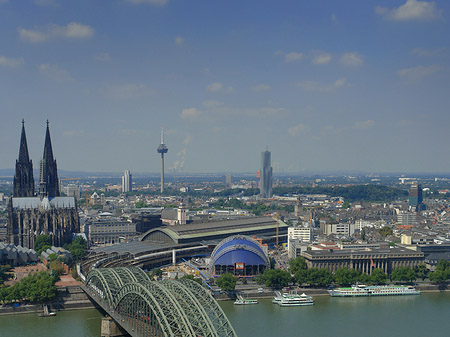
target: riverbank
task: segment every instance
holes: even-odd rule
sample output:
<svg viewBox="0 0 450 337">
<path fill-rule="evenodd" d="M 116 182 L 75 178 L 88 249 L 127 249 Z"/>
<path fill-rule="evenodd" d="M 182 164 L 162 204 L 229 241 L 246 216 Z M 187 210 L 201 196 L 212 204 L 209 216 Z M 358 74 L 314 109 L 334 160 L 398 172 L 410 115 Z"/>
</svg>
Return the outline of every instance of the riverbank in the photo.
<svg viewBox="0 0 450 337">
<path fill-rule="evenodd" d="M 214 294 L 214 298 L 218 301 L 222 301 L 235 300 L 238 293 L 245 298 L 264 299 L 273 298 L 275 295 L 275 291 L 266 289 L 262 293 L 257 291 L 257 288 L 251 289 L 246 288 L 245 290 L 236 289 L 236 291 L 229 294 L 227 293 L 218 293 Z M 450 289 L 448 285 L 424 284 L 416 285 L 416 289 L 424 293 L 443 293 L 450 292 Z M 307 295 L 318 296 L 330 296 L 327 289 L 319 288 L 291 288 L 298 293 L 306 293 Z"/>
<path fill-rule="evenodd" d="M 90 299 L 84 292 L 78 284 L 74 286 L 60 287 L 57 290 L 57 295 L 54 301 L 48 303 L 49 310 L 53 312 L 58 311 L 69 310 L 92 309 L 98 309 L 99 307 L 93 302 Z M 35 304 L 21 305 L 14 303 L 15 304 L 1 305 L 0 308 L 0 315 L 8 315 L 34 313 L 40 313 L 44 310 L 42 304 Z"/>
</svg>

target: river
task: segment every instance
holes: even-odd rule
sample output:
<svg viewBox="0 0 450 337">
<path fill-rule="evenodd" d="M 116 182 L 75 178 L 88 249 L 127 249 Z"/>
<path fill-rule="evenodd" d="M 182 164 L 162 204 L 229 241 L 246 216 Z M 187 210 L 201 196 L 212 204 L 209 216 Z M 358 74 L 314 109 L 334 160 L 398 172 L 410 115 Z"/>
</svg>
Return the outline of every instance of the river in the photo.
<svg viewBox="0 0 450 337">
<path fill-rule="evenodd" d="M 381 336 L 400 337 L 446 336 L 450 330 L 450 293 L 424 293 L 418 296 L 399 296 L 364 298 L 333 298 L 326 296 L 317 296 L 315 306 L 297 307 L 282 307 L 272 304 L 270 300 L 260 300 L 259 305 L 239 306 L 234 306 L 232 302 L 219 302 L 223 309 L 229 318 L 239 337 L 305 336 L 324 337 L 377 337 Z M 39 318 L 36 314 L 29 314 L 0 316 L 0 337 L 20 337 L 24 336 L 43 337 L 71 337 L 100 336 L 100 329 L 101 313 L 94 309 L 58 312 L 56 317 Z"/>
</svg>

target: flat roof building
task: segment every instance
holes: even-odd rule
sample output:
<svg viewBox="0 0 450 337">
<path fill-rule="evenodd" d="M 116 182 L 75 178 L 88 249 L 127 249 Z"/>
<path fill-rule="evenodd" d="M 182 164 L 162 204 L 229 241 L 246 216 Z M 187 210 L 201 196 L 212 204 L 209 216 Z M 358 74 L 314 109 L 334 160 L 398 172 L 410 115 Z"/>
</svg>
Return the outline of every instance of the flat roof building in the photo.
<svg viewBox="0 0 450 337">
<path fill-rule="evenodd" d="M 405 266 L 414 267 L 425 260 L 423 252 L 417 252 L 412 250 L 400 248 L 393 248 L 391 249 L 379 249 L 353 250 L 315 250 L 303 252 L 302 255 L 305 259 L 309 268 L 325 268 L 335 273 L 339 268 L 347 268 L 356 270 L 364 273 L 371 274 L 372 270 L 379 267 L 389 274 L 396 268 Z"/>
</svg>

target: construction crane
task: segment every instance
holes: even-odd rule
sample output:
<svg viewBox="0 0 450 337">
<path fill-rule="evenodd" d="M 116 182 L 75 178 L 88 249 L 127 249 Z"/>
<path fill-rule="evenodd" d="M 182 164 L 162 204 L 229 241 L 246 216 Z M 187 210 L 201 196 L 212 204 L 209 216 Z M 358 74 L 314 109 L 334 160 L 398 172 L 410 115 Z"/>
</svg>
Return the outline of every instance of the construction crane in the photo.
<svg viewBox="0 0 450 337">
<path fill-rule="evenodd" d="M 79 180 L 81 180 L 81 178 L 59 178 L 59 187 L 60 193 L 62 192 L 61 189 L 62 187 L 61 182 L 64 181 Z"/>
</svg>

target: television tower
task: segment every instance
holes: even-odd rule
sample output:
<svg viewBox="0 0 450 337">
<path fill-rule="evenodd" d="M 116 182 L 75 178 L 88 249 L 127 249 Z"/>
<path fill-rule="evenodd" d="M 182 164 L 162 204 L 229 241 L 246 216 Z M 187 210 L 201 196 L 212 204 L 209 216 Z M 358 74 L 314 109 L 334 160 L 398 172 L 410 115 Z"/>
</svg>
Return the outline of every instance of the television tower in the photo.
<svg viewBox="0 0 450 337">
<path fill-rule="evenodd" d="M 168 148 L 167 147 L 164 143 L 164 132 L 162 127 L 161 129 L 161 143 L 159 146 L 158 145 L 157 152 L 161 154 L 161 188 L 160 190 L 162 194 L 164 190 L 164 154 L 168 152 Z"/>
</svg>

